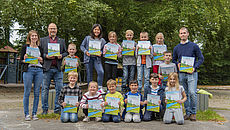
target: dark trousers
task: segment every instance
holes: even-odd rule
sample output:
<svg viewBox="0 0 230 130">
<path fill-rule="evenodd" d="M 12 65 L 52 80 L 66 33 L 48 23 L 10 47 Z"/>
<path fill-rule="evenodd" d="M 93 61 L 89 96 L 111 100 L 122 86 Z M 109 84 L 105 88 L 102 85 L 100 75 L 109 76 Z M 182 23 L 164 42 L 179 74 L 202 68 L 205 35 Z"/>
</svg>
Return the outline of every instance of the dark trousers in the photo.
<svg viewBox="0 0 230 130">
<path fill-rule="evenodd" d="M 106 82 L 110 79 L 114 79 L 115 81 L 117 74 L 117 65 L 115 64 L 111 64 L 105 63 L 105 68 Z"/>
</svg>

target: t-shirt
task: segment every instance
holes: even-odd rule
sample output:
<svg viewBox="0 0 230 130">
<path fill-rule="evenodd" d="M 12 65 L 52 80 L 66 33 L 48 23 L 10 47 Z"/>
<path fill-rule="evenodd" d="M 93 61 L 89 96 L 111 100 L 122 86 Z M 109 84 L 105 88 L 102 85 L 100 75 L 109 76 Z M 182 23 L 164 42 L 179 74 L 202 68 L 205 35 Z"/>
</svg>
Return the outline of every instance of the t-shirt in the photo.
<svg viewBox="0 0 230 130">
<path fill-rule="evenodd" d="M 146 64 L 146 55 L 141 55 L 141 64 Z"/>
<path fill-rule="evenodd" d="M 120 98 L 120 110 L 121 112 L 121 108 L 124 104 L 123 98 L 122 94 L 116 91 L 114 94 L 108 93 L 107 95 L 106 93 L 105 100 L 106 102 L 107 98 L 108 97 Z"/>
<path fill-rule="evenodd" d="M 151 87 L 151 94 L 153 95 L 157 95 L 158 89 L 159 91 L 159 87 L 158 85 L 156 89 L 155 89 Z"/>
<path fill-rule="evenodd" d="M 182 93 L 183 91 L 184 93 L 184 89 L 183 86 L 179 86 L 179 99 L 182 99 L 183 98 Z M 177 87 L 172 87 L 170 91 L 177 91 L 176 88 Z M 166 87 L 165 92 L 169 91 L 169 87 Z"/>
</svg>

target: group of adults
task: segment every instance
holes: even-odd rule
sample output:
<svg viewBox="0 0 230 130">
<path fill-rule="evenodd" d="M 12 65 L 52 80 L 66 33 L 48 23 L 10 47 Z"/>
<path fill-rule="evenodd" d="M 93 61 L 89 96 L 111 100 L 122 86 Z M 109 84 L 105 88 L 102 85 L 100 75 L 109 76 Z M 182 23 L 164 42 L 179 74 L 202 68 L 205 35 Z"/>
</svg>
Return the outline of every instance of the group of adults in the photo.
<svg viewBox="0 0 230 130">
<path fill-rule="evenodd" d="M 43 114 L 48 114 L 48 103 L 49 89 L 52 79 L 54 80 L 56 93 L 55 102 L 54 113 L 61 113 L 61 108 L 58 102 L 58 97 L 62 87 L 63 87 L 63 74 L 61 70 L 62 59 L 68 55 L 65 43 L 65 40 L 58 37 L 57 34 L 58 29 L 55 23 L 50 23 L 48 26 L 48 30 L 49 36 L 40 38 L 38 33 L 32 29 L 28 34 L 26 44 L 22 46 L 21 57 L 21 61 L 24 65 L 23 71 L 24 92 L 24 96 L 23 100 L 24 108 L 25 119 L 27 120 L 31 119 L 30 116 L 28 107 L 29 105 L 29 97 L 32 86 L 32 82 L 34 82 L 34 98 L 32 116 L 32 120 L 37 120 L 37 111 L 39 100 L 40 87 L 42 84 L 42 93 L 41 95 Z M 194 57 L 199 60 L 195 60 L 194 69 L 192 73 L 183 73 L 179 72 L 180 84 L 184 87 L 186 94 L 188 98 L 185 103 L 186 115 L 188 118 L 192 115 L 196 114 L 197 97 L 196 93 L 198 76 L 197 72 L 197 68 L 203 63 L 204 58 L 198 46 L 194 43 L 188 40 L 189 33 L 187 28 L 181 28 L 179 31 L 179 36 L 181 41 L 174 49 L 173 53 L 174 57 L 173 62 L 180 66 L 181 56 L 189 56 Z M 88 51 L 89 47 L 87 46 L 83 49 L 84 55 L 84 63 L 87 69 L 87 82 L 93 81 L 92 74 L 93 65 L 97 72 L 97 81 L 100 87 L 102 86 L 104 73 L 103 67 L 99 66 L 101 62 L 101 56 L 91 56 Z M 38 59 L 38 64 L 31 64 L 25 63 L 25 59 L 27 58 L 26 49 L 28 47 L 39 48 L 40 52 Z M 92 38 L 96 38 L 102 41 L 105 45 L 105 41 L 102 37 L 102 29 L 99 24 L 95 24 L 91 31 L 91 36 L 87 36 L 83 41 L 83 43 Z M 60 56 L 48 56 L 48 43 L 56 43 L 60 44 Z M 99 36 L 93 36 L 96 34 Z"/>
</svg>

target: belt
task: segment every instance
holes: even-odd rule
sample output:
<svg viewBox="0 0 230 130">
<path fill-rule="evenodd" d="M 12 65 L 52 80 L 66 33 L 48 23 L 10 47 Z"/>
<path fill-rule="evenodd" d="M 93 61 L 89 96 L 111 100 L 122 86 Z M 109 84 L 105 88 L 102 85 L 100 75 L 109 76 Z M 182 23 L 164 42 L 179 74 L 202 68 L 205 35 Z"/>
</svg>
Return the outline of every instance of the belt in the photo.
<svg viewBox="0 0 230 130">
<path fill-rule="evenodd" d="M 41 68 L 42 70 L 42 67 L 38 66 L 31 66 L 29 67 L 37 68 Z"/>
</svg>

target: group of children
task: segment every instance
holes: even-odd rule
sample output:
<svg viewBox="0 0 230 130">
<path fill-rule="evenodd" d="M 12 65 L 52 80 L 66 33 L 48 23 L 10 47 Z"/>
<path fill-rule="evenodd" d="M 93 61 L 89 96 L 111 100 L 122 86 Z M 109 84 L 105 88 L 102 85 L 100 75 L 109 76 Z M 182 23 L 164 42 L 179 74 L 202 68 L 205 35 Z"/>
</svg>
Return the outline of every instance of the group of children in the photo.
<svg viewBox="0 0 230 130">
<path fill-rule="evenodd" d="M 59 102 L 63 109 L 66 105 L 66 102 L 64 102 L 65 96 L 78 96 L 78 102 L 74 105 L 79 108 L 79 105 L 83 109 L 83 113 L 86 115 L 82 121 L 87 122 L 91 120 L 107 122 L 111 121 L 117 123 L 121 121 L 122 119 L 126 122 L 131 122 L 131 121 L 135 122 L 148 121 L 160 119 L 164 115 L 163 119 L 164 123 L 171 123 L 173 118 L 174 117 L 177 124 L 184 124 L 182 105 L 186 100 L 186 95 L 183 87 L 179 85 L 178 75 L 174 72 L 169 74 L 168 81 L 166 89 L 158 85 L 159 80 L 159 76 L 155 73 L 151 74 L 150 79 L 151 84 L 147 90 L 147 94 L 158 95 L 162 98 L 158 101 L 160 105 L 160 112 L 149 111 L 146 109 L 147 105 L 147 97 L 143 98 L 141 93 L 138 90 L 138 83 L 136 80 L 130 81 L 129 85 L 130 91 L 123 96 L 120 92 L 116 91 L 117 84 L 115 80 L 111 79 L 107 81 L 107 87 L 109 91 L 106 95 L 104 100 L 102 96 L 98 91 L 98 85 L 96 81 L 91 81 L 88 86 L 88 91 L 82 96 L 81 89 L 77 86 L 77 82 L 78 74 L 72 71 L 68 75 L 69 84 L 63 87 L 60 94 L 59 98 Z M 93 118 L 88 116 L 88 109 L 89 107 L 88 102 L 91 100 L 101 100 L 100 107 L 105 108 L 108 104 L 107 99 L 108 97 L 119 98 L 118 106 L 119 104 L 119 111 L 117 115 L 103 113 L 102 117 L 97 117 Z M 179 91 L 179 96 L 180 100 L 175 101 L 180 104 L 180 108 L 172 108 L 168 109 L 161 103 L 168 101 L 164 98 L 165 92 L 169 92 L 172 91 Z M 128 101 L 127 99 L 129 95 L 140 96 L 139 101 L 140 99 L 140 109 L 139 113 L 129 112 L 126 111 Z M 61 117 L 61 122 L 67 122 L 69 121 L 74 122 L 78 122 L 78 114 L 76 113 L 63 112 L 62 108 Z M 143 116 L 142 109 L 146 108 Z"/>
<path fill-rule="evenodd" d="M 183 87 L 179 85 L 177 70 L 175 63 L 171 63 L 172 57 L 172 51 L 167 51 L 167 47 L 164 43 L 164 37 L 162 33 L 158 33 L 156 36 L 156 44 L 150 46 L 150 55 L 138 55 L 138 50 L 139 48 L 136 43 L 133 49 L 135 51 L 135 55 L 131 56 L 124 55 L 124 56 L 121 55 L 123 49 L 117 42 L 117 37 L 116 33 L 112 31 L 108 35 L 109 43 L 119 46 L 118 47 L 117 57 L 123 57 L 123 70 L 122 90 L 122 94 L 116 90 L 116 83 L 115 79 L 117 70 L 118 60 L 114 60 L 108 59 L 105 60 L 105 71 L 106 75 L 107 87 L 108 91 L 104 100 L 102 97 L 103 90 L 101 80 L 98 80 L 98 83 L 89 79 L 93 77 L 88 76 L 91 70 L 89 65 L 87 70 L 88 91 L 82 97 L 82 93 L 76 82 L 77 82 L 78 75 L 77 72 L 64 73 L 63 78 L 64 87 L 62 88 L 61 93 L 59 97 L 59 102 L 63 109 L 66 104 L 64 101 L 65 96 L 78 96 L 78 102 L 76 102 L 76 107 L 80 106 L 83 110 L 85 117 L 83 121 L 87 122 L 91 119 L 88 115 L 88 101 L 98 99 L 96 100 L 101 100 L 101 108 L 108 106 L 107 97 L 119 98 L 120 99 L 119 103 L 118 101 L 119 109 L 118 115 L 102 114 L 102 118 L 97 116 L 94 121 L 98 121 L 109 122 L 107 121 L 120 122 L 122 118 L 126 122 L 134 122 L 149 121 L 155 119 L 163 119 L 164 123 L 171 123 L 174 117 L 177 124 L 184 124 L 182 105 L 187 99 L 184 91 Z M 164 93 L 168 91 L 180 91 L 180 100 L 175 101 L 180 104 L 180 108 L 173 108 L 167 109 L 166 107 L 167 101 Z M 129 95 L 140 96 L 140 109 L 139 113 L 127 112 L 125 108 L 127 107 L 127 98 Z M 160 112 L 149 111 L 146 109 L 147 105 L 147 94 L 157 95 L 161 96 L 159 102 L 160 106 Z M 70 121 L 73 122 L 77 122 L 78 118 L 77 113 L 70 113 L 61 111 L 61 121 L 66 122 Z M 153 60 L 156 53 L 154 53 L 154 46 L 165 46 L 164 60 L 160 61 Z M 68 49 L 69 54 L 66 58 L 78 58 L 75 54 L 77 50 L 75 44 L 69 44 Z M 132 40 L 135 33 L 131 30 L 127 30 L 125 35 L 127 40 Z M 148 41 L 149 39 L 147 32 L 140 32 L 140 41 Z M 87 50 L 82 49 L 86 55 L 83 57 L 90 57 L 89 62 L 85 63 L 85 64 L 87 68 L 87 64 L 91 65 L 91 60 L 99 57 L 91 57 Z M 107 50 L 107 45 L 105 44 L 102 50 L 101 54 L 105 55 Z M 141 93 L 142 86 L 143 76 L 144 74 L 144 97 Z M 93 31 L 98 28 L 96 26 L 92 31 L 95 37 L 101 34 L 97 34 L 97 30 Z M 65 66 L 66 62 L 64 57 L 62 64 L 62 70 L 64 71 Z M 137 68 L 137 80 L 138 81 L 134 80 L 136 66 Z M 153 72 L 150 76 L 150 69 L 152 66 L 153 63 Z M 143 116 L 142 109 L 146 108 Z M 80 61 L 76 65 L 77 68 L 80 64 Z M 101 29 L 98 27 L 99 31 Z"/>
</svg>

